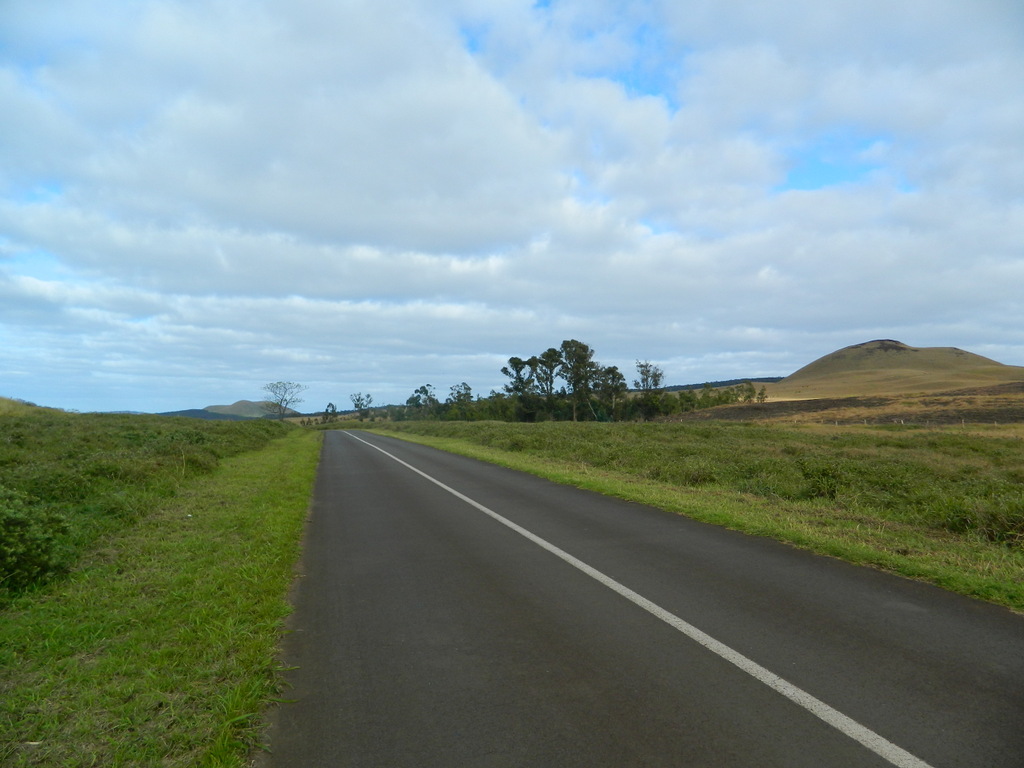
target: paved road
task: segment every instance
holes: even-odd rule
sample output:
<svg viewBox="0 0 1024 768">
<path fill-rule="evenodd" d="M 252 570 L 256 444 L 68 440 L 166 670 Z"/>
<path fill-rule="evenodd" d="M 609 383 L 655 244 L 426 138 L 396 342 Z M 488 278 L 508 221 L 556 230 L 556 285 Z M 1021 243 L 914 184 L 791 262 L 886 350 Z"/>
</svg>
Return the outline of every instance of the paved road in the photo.
<svg viewBox="0 0 1024 768">
<path fill-rule="evenodd" d="M 341 767 L 579 766 L 772 767 L 1021 768 L 1024 764 L 1024 617 L 927 586 L 649 509 L 370 433 L 334 433 L 326 434 L 291 632 L 285 650 L 294 701 L 277 709 L 266 763 L 276 768 Z"/>
</svg>

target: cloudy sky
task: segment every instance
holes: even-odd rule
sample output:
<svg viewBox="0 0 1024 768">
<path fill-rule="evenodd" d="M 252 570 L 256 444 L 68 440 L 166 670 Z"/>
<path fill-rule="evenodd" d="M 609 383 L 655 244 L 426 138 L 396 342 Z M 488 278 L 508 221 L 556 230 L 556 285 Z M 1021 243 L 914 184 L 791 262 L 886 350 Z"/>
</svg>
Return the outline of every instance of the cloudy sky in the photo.
<svg viewBox="0 0 1024 768">
<path fill-rule="evenodd" d="M 343 0 L 0 0 L 0 394 L 67 409 L 164 411 L 258 398 L 269 380 L 308 384 L 304 408 L 348 407 L 351 392 L 371 393 L 376 403 L 401 402 L 426 382 L 443 395 L 463 380 L 482 395 L 502 385 L 501 365 L 576 337 L 633 379 L 636 359 L 659 363 L 669 384 L 784 374 L 843 346 L 886 337 L 917 346 L 952 346 L 1024 366 L 1024 5 L 1016 0 Z"/>
</svg>

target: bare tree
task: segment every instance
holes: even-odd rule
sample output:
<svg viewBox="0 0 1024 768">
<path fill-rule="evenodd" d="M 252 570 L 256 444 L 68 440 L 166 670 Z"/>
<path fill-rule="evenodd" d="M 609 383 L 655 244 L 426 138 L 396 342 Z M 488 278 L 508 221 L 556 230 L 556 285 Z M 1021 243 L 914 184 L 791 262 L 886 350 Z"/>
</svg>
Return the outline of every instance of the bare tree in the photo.
<svg viewBox="0 0 1024 768">
<path fill-rule="evenodd" d="M 269 415 L 282 418 L 296 405 L 303 401 L 300 394 L 309 388 L 299 383 L 279 381 L 264 385 L 263 390 L 268 396 L 263 406 Z"/>
<path fill-rule="evenodd" d="M 349 396 L 353 406 L 359 413 L 359 419 L 362 420 L 368 417 L 370 408 L 374 399 L 371 394 L 356 393 Z"/>
</svg>

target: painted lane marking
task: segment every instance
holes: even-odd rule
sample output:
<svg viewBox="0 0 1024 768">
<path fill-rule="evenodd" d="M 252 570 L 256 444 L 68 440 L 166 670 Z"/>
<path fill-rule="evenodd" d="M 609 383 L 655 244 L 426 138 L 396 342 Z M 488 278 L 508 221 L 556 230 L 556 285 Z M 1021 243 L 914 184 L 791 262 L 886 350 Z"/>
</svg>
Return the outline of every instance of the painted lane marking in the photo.
<svg viewBox="0 0 1024 768">
<path fill-rule="evenodd" d="M 750 659 L 570 554 L 383 449 L 347 431 L 352 438 L 371 447 L 561 559 L 664 622 L 684 635 L 735 666 L 898 768 L 932 768 L 932 766 Z"/>
</svg>

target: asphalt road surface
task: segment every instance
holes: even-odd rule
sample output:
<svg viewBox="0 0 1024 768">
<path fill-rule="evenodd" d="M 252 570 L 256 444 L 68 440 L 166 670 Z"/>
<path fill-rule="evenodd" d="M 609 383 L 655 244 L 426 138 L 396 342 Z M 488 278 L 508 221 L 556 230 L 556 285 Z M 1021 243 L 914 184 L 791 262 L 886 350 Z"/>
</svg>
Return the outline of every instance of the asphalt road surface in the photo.
<svg viewBox="0 0 1024 768">
<path fill-rule="evenodd" d="M 692 521 L 652 508 L 616 500 L 368 432 L 326 434 L 285 656 L 291 688 L 274 714 L 266 764 L 278 768 L 361 766 L 458 768 L 464 766 L 818 768 L 1022 768 L 1024 764 L 1024 617 L 915 582 Z"/>
</svg>

